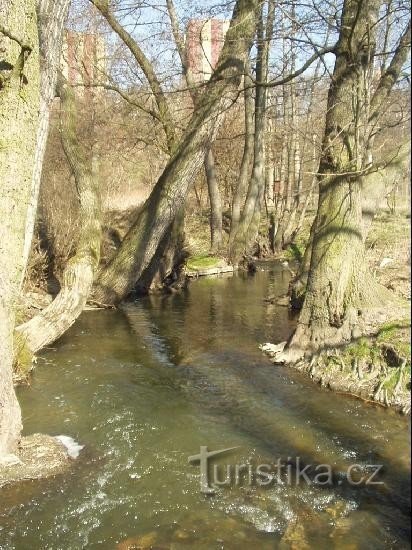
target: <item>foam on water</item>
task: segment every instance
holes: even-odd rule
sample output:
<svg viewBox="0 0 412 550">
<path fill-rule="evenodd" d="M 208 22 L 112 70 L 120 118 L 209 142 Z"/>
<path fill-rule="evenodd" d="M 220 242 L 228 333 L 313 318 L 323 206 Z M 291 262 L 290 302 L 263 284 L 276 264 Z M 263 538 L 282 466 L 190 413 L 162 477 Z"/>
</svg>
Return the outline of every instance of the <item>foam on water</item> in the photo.
<svg viewBox="0 0 412 550">
<path fill-rule="evenodd" d="M 54 437 L 59 441 L 66 447 L 68 454 L 70 458 L 77 459 L 80 453 L 80 452 L 84 447 L 84 445 L 81 445 L 75 441 L 72 437 L 63 435 L 59 435 L 59 436 Z"/>
</svg>

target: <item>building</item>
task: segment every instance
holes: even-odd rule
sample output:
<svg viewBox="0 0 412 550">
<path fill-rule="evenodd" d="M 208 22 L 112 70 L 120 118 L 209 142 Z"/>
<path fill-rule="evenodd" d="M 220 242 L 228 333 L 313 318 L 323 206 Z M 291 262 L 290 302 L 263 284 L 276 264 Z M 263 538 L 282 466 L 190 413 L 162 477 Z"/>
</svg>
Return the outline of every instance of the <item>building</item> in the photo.
<svg viewBox="0 0 412 550">
<path fill-rule="evenodd" d="M 230 20 L 211 19 L 206 20 L 190 20 L 187 29 L 186 42 L 188 65 L 196 81 L 200 82 L 208 80 L 211 76 L 217 65 L 218 59 L 223 47 L 226 34 L 230 24 Z"/>
<path fill-rule="evenodd" d="M 87 94 L 90 89 L 90 85 L 104 82 L 106 79 L 106 51 L 104 37 L 96 33 L 83 33 L 70 30 L 66 30 L 65 38 L 63 46 L 62 65 L 62 70 L 63 74 L 70 85 L 79 87 L 79 94 Z"/>
</svg>

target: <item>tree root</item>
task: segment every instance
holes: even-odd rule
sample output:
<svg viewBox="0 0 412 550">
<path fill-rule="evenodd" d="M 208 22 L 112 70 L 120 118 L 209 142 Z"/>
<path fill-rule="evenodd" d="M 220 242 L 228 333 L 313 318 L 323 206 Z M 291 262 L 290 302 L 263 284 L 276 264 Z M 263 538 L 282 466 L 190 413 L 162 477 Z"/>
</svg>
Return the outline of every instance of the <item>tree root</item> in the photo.
<svg viewBox="0 0 412 550">
<path fill-rule="evenodd" d="M 354 342 L 338 347 L 321 350 L 305 356 L 297 350 L 288 348 L 285 341 L 277 345 L 265 344 L 259 347 L 277 364 L 284 364 L 292 366 L 298 370 L 307 374 L 320 385 L 341 394 L 359 398 L 366 403 L 374 403 L 384 407 L 392 407 L 406 414 L 410 412 L 411 408 L 408 371 L 411 367 L 409 356 L 405 357 L 404 342 L 395 340 L 389 329 L 385 328 L 392 341 L 382 340 L 381 331 L 377 332 L 375 337 L 361 338 Z"/>
</svg>

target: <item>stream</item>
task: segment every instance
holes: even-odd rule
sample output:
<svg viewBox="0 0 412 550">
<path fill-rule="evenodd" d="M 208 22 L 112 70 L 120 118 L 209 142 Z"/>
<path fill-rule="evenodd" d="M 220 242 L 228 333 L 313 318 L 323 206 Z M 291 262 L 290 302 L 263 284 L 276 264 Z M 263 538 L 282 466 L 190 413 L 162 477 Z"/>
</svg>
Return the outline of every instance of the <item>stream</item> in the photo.
<svg viewBox="0 0 412 550">
<path fill-rule="evenodd" d="M 40 356 L 30 387 L 18 388 L 25 434 L 36 432 L 71 436 L 84 448 L 68 473 L 46 481 L 28 482 L 2 490 L 0 506 L 0 548 L 21 550 L 48 549 L 120 549 L 134 548 L 181 549 L 385 549 L 410 547 L 410 503 L 409 420 L 395 412 L 320 388 L 295 370 L 273 365 L 259 350 L 259 343 L 286 341 L 297 322 L 286 308 L 269 303 L 266 299 L 286 293 L 290 275 L 279 263 L 262 264 L 256 274 L 195 279 L 182 293 L 148 296 L 125 305 L 121 310 L 87 311 L 63 338 Z M 211 451 L 236 447 L 210 461 L 222 484 L 230 464 L 228 484 L 219 486 L 209 496 L 200 491 L 199 464 L 187 461 L 205 446 Z M 328 485 L 295 480 L 297 456 L 304 465 L 330 465 L 333 479 Z M 345 471 L 356 463 L 362 473 L 372 465 L 381 465 L 377 485 L 348 483 Z M 281 459 L 283 474 L 266 485 L 260 484 L 256 466 L 278 464 Z M 242 473 L 234 474 L 236 465 L 249 464 Z"/>
</svg>

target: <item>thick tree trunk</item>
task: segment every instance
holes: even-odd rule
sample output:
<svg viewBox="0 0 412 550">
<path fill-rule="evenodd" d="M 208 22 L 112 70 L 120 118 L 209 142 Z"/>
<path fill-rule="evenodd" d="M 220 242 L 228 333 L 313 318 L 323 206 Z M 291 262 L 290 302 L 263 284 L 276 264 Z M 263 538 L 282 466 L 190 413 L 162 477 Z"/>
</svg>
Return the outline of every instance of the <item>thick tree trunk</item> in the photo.
<svg viewBox="0 0 412 550">
<path fill-rule="evenodd" d="M 8 454 L 14 452 L 20 437 L 21 427 L 21 419 L 20 408 L 14 391 L 12 377 L 13 343 L 13 333 L 15 321 L 15 312 L 25 266 L 23 258 L 26 220 L 33 178 L 33 168 L 36 151 L 36 141 L 39 118 L 40 92 L 40 62 L 36 5 L 35 0 L 0 0 L 1 15 L 0 26 L 0 50 L 2 54 L 2 64 L 0 68 L 0 175 L 2 199 L 0 205 L 0 461 Z"/>
<path fill-rule="evenodd" d="M 164 288 L 165 283 L 168 279 L 172 284 L 179 275 L 185 259 L 185 250 L 184 246 L 185 242 L 184 223 L 184 210 L 182 210 L 175 218 L 171 226 L 166 232 L 148 266 L 137 281 L 135 289 L 138 294 L 146 294 L 152 291 Z"/>
<path fill-rule="evenodd" d="M 221 247 L 223 234 L 222 221 L 222 205 L 221 198 L 216 171 L 215 160 L 212 148 L 210 147 L 207 152 L 205 158 L 205 170 L 209 196 L 210 206 L 210 220 L 211 242 L 211 253 L 217 253 Z"/>
<path fill-rule="evenodd" d="M 118 302 L 132 290 L 136 282 L 149 264 L 159 244 L 178 211 L 182 208 L 188 191 L 203 162 L 207 151 L 214 139 L 226 110 L 230 107 L 237 95 L 246 60 L 250 50 L 255 30 L 255 17 L 257 0 L 238 0 L 220 59 L 216 70 L 207 84 L 181 141 L 152 192 L 137 220 L 125 238 L 117 254 L 99 276 L 95 292 L 95 298 L 98 302 L 107 303 Z"/>
<path fill-rule="evenodd" d="M 279 359 L 294 362 L 306 353 L 311 355 L 329 347 L 339 346 L 362 334 L 363 328 L 362 323 L 371 309 L 381 309 L 388 297 L 387 291 L 379 286 L 369 273 L 365 260 L 363 215 L 362 211 L 364 179 L 362 175 L 370 164 L 369 154 L 370 136 L 367 125 L 369 114 L 363 98 L 372 67 L 376 27 L 380 4 L 378 0 L 363 2 L 359 0 L 345 0 L 339 40 L 336 49 L 336 62 L 329 91 L 325 133 L 319 170 L 320 191 L 318 209 L 313 229 L 312 252 L 306 294 L 297 329 L 285 353 Z"/>
<path fill-rule="evenodd" d="M 40 108 L 40 116 L 37 137 L 37 145 L 34 166 L 31 195 L 27 213 L 23 262 L 26 267 L 30 252 L 34 229 L 41 178 L 43 161 L 45 152 L 48 133 L 50 109 L 55 95 L 56 78 L 61 56 L 63 30 L 71 0 L 40 0 L 38 9 L 40 41 L 41 69 Z"/>
<path fill-rule="evenodd" d="M 101 225 L 101 208 L 98 185 L 92 169 L 92 159 L 88 159 L 78 141 L 77 133 L 78 127 L 76 103 L 74 90 L 64 83 L 59 86 L 60 91 L 62 115 L 61 134 L 63 148 L 74 177 L 79 200 L 79 222 L 80 232 L 75 256 L 70 259 L 64 271 L 61 290 L 52 303 L 31 320 L 17 328 L 18 337 L 24 347 L 33 354 L 62 335 L 75 321 L 83 310 L 90 293 L 100 257 Z"/>
</svg>

